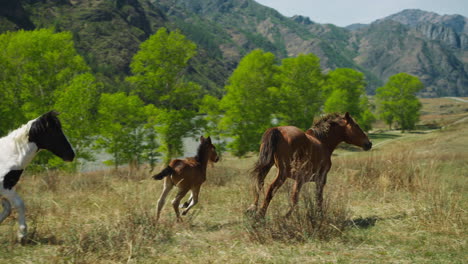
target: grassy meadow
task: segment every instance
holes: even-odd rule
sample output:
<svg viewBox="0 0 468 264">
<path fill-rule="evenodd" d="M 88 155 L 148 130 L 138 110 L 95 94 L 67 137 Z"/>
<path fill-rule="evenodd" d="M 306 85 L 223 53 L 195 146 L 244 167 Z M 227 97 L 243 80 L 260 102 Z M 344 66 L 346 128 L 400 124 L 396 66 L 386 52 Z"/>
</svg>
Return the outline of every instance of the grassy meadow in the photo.
<svg viewBox="0 0 468 264">
<path fill-rule="evenodd" d="M 15 212 L 0 225 L 0 263 L 465 263 L 468 258 L 468 104 L 446 98 L 424 99 L 420 130 L 404 133 L 389 131 L 380 123 L 371 135 L 375 146 L 369 153 L 346 146 L 337 150 L 332 158 L 333 163 L 325 190 L 325 209 L 321 215 L 314 207 L 314 183 L 308 183 L 303 189 L 299 207 L 288 219 L 283 216 L 288 208 L 291 182 L 287 181 L 274 198 L 264 221 L 257 221 L 244 213 L 252 198 L 252 188 L 249 172 L 256 159 L 255 155 L 242 159 L 224 155 L 221 161 L 208 169 L 208 180 L 202 187 L 200 201 L 184 218 L 184 222 L 178 224 L 170 202 L 176 191 L 171 193 L 158 223 L 155 218 L 155 207 L 162 188 L 162 182 L 152 180 L 147 167 L 134 172 L 127 169 L 70 174 L 53 171 L 40 174 L 25 173 L 16 189 L 26 203 L 30 238 L 25 246 L 16 242 L 17 223 Z M 267 184 L 273 179 L 274 168 L 266 180 Z"/>
</svg>

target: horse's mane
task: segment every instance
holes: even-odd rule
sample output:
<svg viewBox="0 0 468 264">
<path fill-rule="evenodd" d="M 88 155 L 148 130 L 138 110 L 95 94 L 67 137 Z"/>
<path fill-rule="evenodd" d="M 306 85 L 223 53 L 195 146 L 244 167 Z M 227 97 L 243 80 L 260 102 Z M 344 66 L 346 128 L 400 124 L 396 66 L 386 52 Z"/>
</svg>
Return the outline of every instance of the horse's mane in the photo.
<svg viewBox="0 0 468 264">
<path fill-rule="evenodd" d="M 196 156 L 193 158 L 199 163 L 201 163 L 205 158 L 207 154 L 206 148 L 210 145 L 210 142 L 208 140 L 204 140 L 204 141 L 200 143 L 198 147 Z"/>
<path fill-rule="evenodd" d="M 307 129 L 307 133 L 315 135 L 318 138 L 322 138 L 326 136 L 332 124 L 336 123 L 336 122 L 342 118 L 342 115 L 338 113 L 331 113 L 326 115 L 322 116 L 314 122 L 314 124 L 308 131 Z"/>
<path fill-rule="evenodd" d="M 29 130 L 29 140 L 33 142 L 35 138 L 42 133 L 45 132 L 48 127 L 50 128 L 57 129 L 61 129 L 61 124 L 58 118 L 57 117 L 58 113 L 54 111 L 50 111 L 36 119 L 32 124 Z"/>
<path fill-rule="evenodd" d="M 32 121 L 30 121 L 26 124 L 25 124 L 9 133 L 5 138 L 8 137 L 12 139 L 17 144 L 26 144 L 28 141 L 28 131 L 29 131 L 32 124 Z"/>
</svg>

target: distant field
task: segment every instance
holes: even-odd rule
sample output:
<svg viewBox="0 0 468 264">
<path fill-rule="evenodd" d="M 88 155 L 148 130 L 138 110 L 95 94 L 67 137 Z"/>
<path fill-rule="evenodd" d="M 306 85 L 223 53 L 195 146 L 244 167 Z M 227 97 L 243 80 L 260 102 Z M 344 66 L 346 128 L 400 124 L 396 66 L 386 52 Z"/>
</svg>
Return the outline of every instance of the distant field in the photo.
<svg viewBox="0 0 468 264">
<path fill-rule="evenodd" d="M 0 225 L 0 263 L 466 263 L 468 230 L 468 104 L 448 98 L 422 99 L 423 113 L 420 130 L 404 133 L 377 128 L 371 135 L 375 148 L 367 153 L 346 146 L 336 151 L 325 192 L 327 206 L 323 215 L 314 213 L 313 197 L 314 183 L 309 183 L 304 189 L 298 210 L 289 219 L 282 216 L 287 211 L 290 183 L 286 183 L 274 198 L 265 222 L 258 223 L 243 213 L 252 200 L 249 172 L 255 161 L 255 154 L 241 160 L 225 154 L 222 161 L 208 169 L 208 181 L 202 188 L 200 202 L 185 218 L 184 223 L 176 223 L 169 199 L 158 224 L 155 220 L 155 206 L 163 185 L 151 179 L 147 168 L 131 172 L 124 169 L 117 171 L 108 170 L 74 174 L 51 172 L 36 175 L 26 172 L 17 189 L 26 202 L 31 240 L 25 247 L 16 243 L 16 214 Z M 268 184 L 274 175 L 274 169 L 267 178 Z"/>
</svg>

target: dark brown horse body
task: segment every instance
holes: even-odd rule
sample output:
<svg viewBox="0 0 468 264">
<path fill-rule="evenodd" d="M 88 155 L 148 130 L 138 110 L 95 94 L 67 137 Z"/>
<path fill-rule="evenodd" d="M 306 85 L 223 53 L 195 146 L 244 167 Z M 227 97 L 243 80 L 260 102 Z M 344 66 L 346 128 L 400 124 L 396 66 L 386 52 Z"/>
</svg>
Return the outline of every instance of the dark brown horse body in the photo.
<svg viewBox="0 0 468 264">
<path fill-rule="evenodd" d="M 208 161 L 217 162 L 219 158 L 218 157 L 214 146 L 211 141 L 210 137 L 207 138 L 201 137 L 196 157 L 190 158 L 172 160 L 168 166 L 159 173 L 153 176 L 154 179 L 159 180 L 164 179 L 164 188 L 159 200 L 158 199 L 157 214 L 158 220 L 167 196 L 174 186 L 178 187 L 178 192 L 175 198 L 172 202 L 173 207 L 175 211 L 177 219 L 181 221 L 179 210 L 179 205 L 182 198 L 186 195 L 188 191 L 191 191 L 191 195 L 188 201 L 181 207 L 186 208 L 181 215 L 185 215 L 198 201 L 198 198 L 201 186 L 206 180 L 206 172 Z"/>
<path fill-rule="evenodd" d="M 328 115 L 317 122 L 314 127 L 304 132 L 299 128 L 291 126 L 285 126 L 270 128 L 263 135 L 259 159 L 256 164 L 254 170 L 256 182 L 256 191 L 254 197 L 254 203 L 248 210 L 256 212 L 261 216 L 265 215 L 270 202 L 277 189 L 283 185 L 287 178 L 291 178 L 295 181 L 291 197 L 292 202 L 292 206 L 288 213 L 291 213 L 298 201 L 298 197 L 301 187 L 305 182 L 314 181 L 316 185 L 316 196 L 317 206 L 321 209 L 323 198 L 323 190 L 326 183 L 327 174 L 331 167 L 331 155 L 340 142 L 344 142 L 361 147 L 365 150 L 369 150 L 372 145 L 365 133 L 361 130 L 357 123 L 347 113 L 343 116 L 336 114 Z M 265 178 L 274 163 L 278 169 L 277 176 L 273 181 L 267 191 L 262 207 L 257 211 L 259 197 L 259 193 L 263 187 Z"/>
</svg>

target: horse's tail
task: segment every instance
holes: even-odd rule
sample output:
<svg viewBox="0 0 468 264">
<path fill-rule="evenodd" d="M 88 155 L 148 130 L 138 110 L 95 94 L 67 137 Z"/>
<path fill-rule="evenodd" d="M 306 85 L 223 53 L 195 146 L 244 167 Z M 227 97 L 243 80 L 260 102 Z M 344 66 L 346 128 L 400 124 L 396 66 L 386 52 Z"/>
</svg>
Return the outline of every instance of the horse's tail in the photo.
<svg viewBox="0 0 468 264">
<path fill-rule="evenodd" d="M 281 132 L 276 128 L 271 128 L 265 132 L 262 138 L 261 146 L 258 161 L 257 161 L 253 170 L 254 174 L 257 178 L 262 177 L 264 178 L 274 163 L 274 155 L 276 151 L 276 147 L 278 142 L 281 137 Z"/>
<path fill-rule="evenodd" d="M 172 174 L 175 172 L 173 168 L 169 166 L 168 166 L 165 168 L 159 173 L 151 177 L 155 180 L 162 180 L 163 178 Z"/>
</svg>

